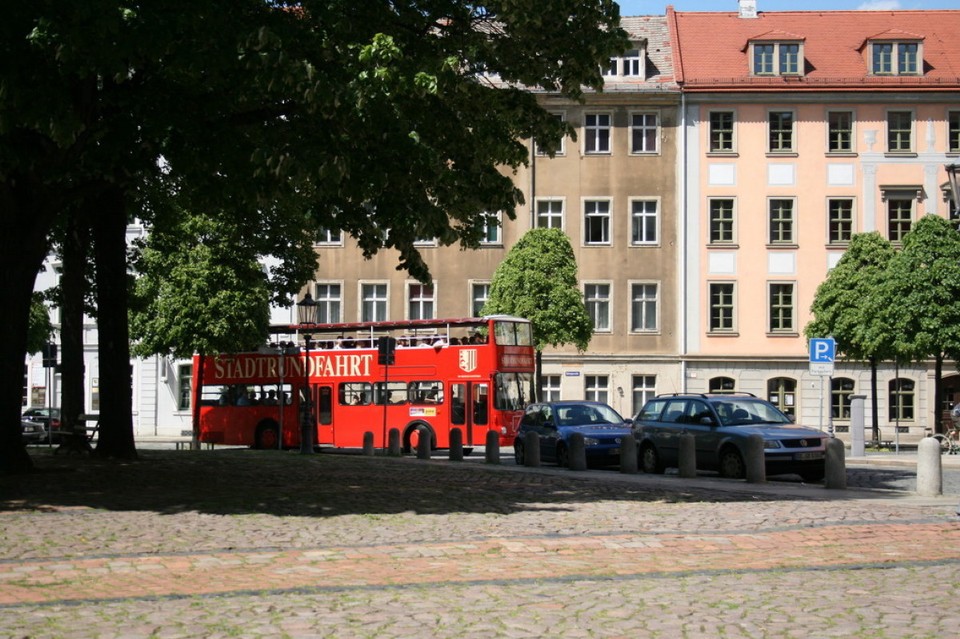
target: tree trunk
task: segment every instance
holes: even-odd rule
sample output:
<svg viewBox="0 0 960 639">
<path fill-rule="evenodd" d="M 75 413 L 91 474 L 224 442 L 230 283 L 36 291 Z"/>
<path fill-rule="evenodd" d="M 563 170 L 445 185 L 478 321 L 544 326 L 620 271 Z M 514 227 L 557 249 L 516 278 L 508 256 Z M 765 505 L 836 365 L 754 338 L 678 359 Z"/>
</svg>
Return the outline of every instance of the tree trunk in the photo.
<svg viewBox="0 0 960 639">
<path fill-rule="evenodd" d="M 30 310 L 35 281 L 48 249 L 47 237 L 56 216 L 56 208 L 43 186 L 21 176 L 13 176 L 0 182 L 0 213 L 7 229 L 0 236 L 0 288 L 5 310 L 5 326 L 4 339 L 0 340 L 0 472 L 7 474 L 29 472 L 33 465 L 22 440 L 20 419 L 23 403 L 24 373 Z"/>
<path fill-rule="evenodd" d="M 83 324 L 85 292 L 87 288 L 87 281 L 85 277 L 89 239 L 88 217 L 76 214 L 67 221 L 63 243 L 63 260 L 60 285 L 61 389 L 61 428 L 70 433 L 78 423 L 77 417 L 85 412 Z"/>
<path fill-rule="evenodd" d="M 939 433 L 944 431 L 941 424 L 943 410 L 942 412 L 941 404 L 943 397 L 943 385 L 942 378 L 944 358 L 944 354 L 937 354 L 935 361 L 935 371 L 934 390 L 935 398 L 933 404 L 933 413 L 934 417 L 931 430 L 928 432 L 935 433 Z"/>
<path fill-rule="evenodd" d="M 133 435 L 132 414 L 132 382 L 129 344 L 126 239 L 127 216 L 124 194 L 119 188 L 109 188 L 99 202 L 99 210 L 92 223 L 96 269 L 96 293 L 98 312 L 98 327 L 100 398 L 100 428 L 96 452 L 98 456 L 133 460 L 137 457 Z"/>
<path fill-rule="evenodd" d="M 540 349 L 536 349 L 535 354 L 535 382 L 534 387 L 535 397 L 532 398 L 532 402 L 538 402 L 543 397 L 542 352 Z"/>
</svg>

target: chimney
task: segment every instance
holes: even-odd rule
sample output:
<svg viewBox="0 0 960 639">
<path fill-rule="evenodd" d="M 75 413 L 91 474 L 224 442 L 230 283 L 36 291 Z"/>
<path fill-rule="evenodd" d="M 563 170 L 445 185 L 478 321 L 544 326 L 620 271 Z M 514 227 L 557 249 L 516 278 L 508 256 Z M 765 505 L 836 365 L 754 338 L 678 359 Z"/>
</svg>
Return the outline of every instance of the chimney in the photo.
<svg viewBox="0 0 960 639">
<path fill-rule="evenodd" d="M 756 0 L 739 0 L 739 18 L 757 18 L 757 10 L 756 6 L 757 4 Z"/>
</svg>

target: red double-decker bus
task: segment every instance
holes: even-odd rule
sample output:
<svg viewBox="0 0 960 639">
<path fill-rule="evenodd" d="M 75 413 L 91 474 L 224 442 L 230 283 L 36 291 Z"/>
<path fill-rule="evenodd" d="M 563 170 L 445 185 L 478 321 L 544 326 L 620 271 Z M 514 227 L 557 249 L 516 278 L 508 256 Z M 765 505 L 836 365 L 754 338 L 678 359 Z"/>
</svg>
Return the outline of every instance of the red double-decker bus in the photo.
<svg viewBox="0 0 960 639">
<path fill-rule="evenodd" d="M 316 445 L 343 448 L 362 447 L 366 431 L 372 433 L 375 448 L 387 448 L 390 430 L 398 429 L 405 452 L 415 448 L 423 428 L 430 433 L 432 448 L 449 448 L 451 430 L 459 428 L 465 448 L 485 445 L 488 431 L 497 431 L 501 447 L 511 445 L 524 408 L 533 398 L 534 347 L 530 321 L 505 315 L 477 318 L 273 326 L 272 333 L 287 336 L 293 342 L 277 342 L 253 352 L 194 358 L 194 396 L 201 443 L 274 448 L 299 447 L 304 413 Z"/>
</svg>

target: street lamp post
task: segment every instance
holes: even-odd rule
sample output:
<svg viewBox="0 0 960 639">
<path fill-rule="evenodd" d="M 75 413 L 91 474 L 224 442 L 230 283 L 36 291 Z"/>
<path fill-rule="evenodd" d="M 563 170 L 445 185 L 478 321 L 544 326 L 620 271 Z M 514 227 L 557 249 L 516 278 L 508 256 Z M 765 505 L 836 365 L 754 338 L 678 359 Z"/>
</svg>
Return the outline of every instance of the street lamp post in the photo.
<svg viewBox="0 0 960 639">
<path fill-rule="evenodd" d="M 960 164 L 953 163 L 945 166 L 946 171 L 950 188 L 949 200 L 950 204 L 948 214 L 948 218 L 955 221 L 960 219 L 960 188 L 958 188 L 958 182 L 960 182 L 958 178 L 958 173 L 960 173 Z"/>
<path fill-rule="evenodd" d="M 304 333 L 303 387 L 301 401 L 301 425 L 300 454 L 313 454 L 314 436 L 314 428 L 313 424 L 309 375 L 310 367 L 310 351 L 312 335 Z M 317 304 L 308 291 L 302 300 L 297 303 L 299 321 L 301 326 L 306 325 L 312 325 L 316 323 Z"/>
</svg>

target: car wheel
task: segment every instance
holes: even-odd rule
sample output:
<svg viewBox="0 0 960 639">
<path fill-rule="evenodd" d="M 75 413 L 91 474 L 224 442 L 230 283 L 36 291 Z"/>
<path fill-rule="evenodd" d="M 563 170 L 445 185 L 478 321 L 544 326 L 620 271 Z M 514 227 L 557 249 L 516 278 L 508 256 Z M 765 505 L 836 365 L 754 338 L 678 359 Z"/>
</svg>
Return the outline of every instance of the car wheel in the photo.
<svg viewBox="0 0 960 639">
<path fill-rule="evenodd" d="M 656 450 L 652 444 L 645 444 L 640 451 L 640 463 L 641 469 L 644 473 L 655 474 L 662 474 L 664 471 L 664 467 Z"/>
<path fill-rule="evenodd" d="M 516 465 L 520 466 L 524 466 L 524 448 L 522 443 L 519 439 L 514 442 L 514 457 Z"/>
<path fill-rule="evenodd" d="M 569 460 L 569 453 L 567 447 L 562 443 L 558 445 L 556 451 L 556 461 L 558 466 L 565 468 L 569 468 L 570 465 Z"/>
<path fill-rule="evenodd" d="M 719 463 L 719 470 L 722 477 L 734 479 L 741 479 L 745 477 L 745 465 L 741 455 L 735 448 L 727 448 L 721 452 Z"/>
</svg>

